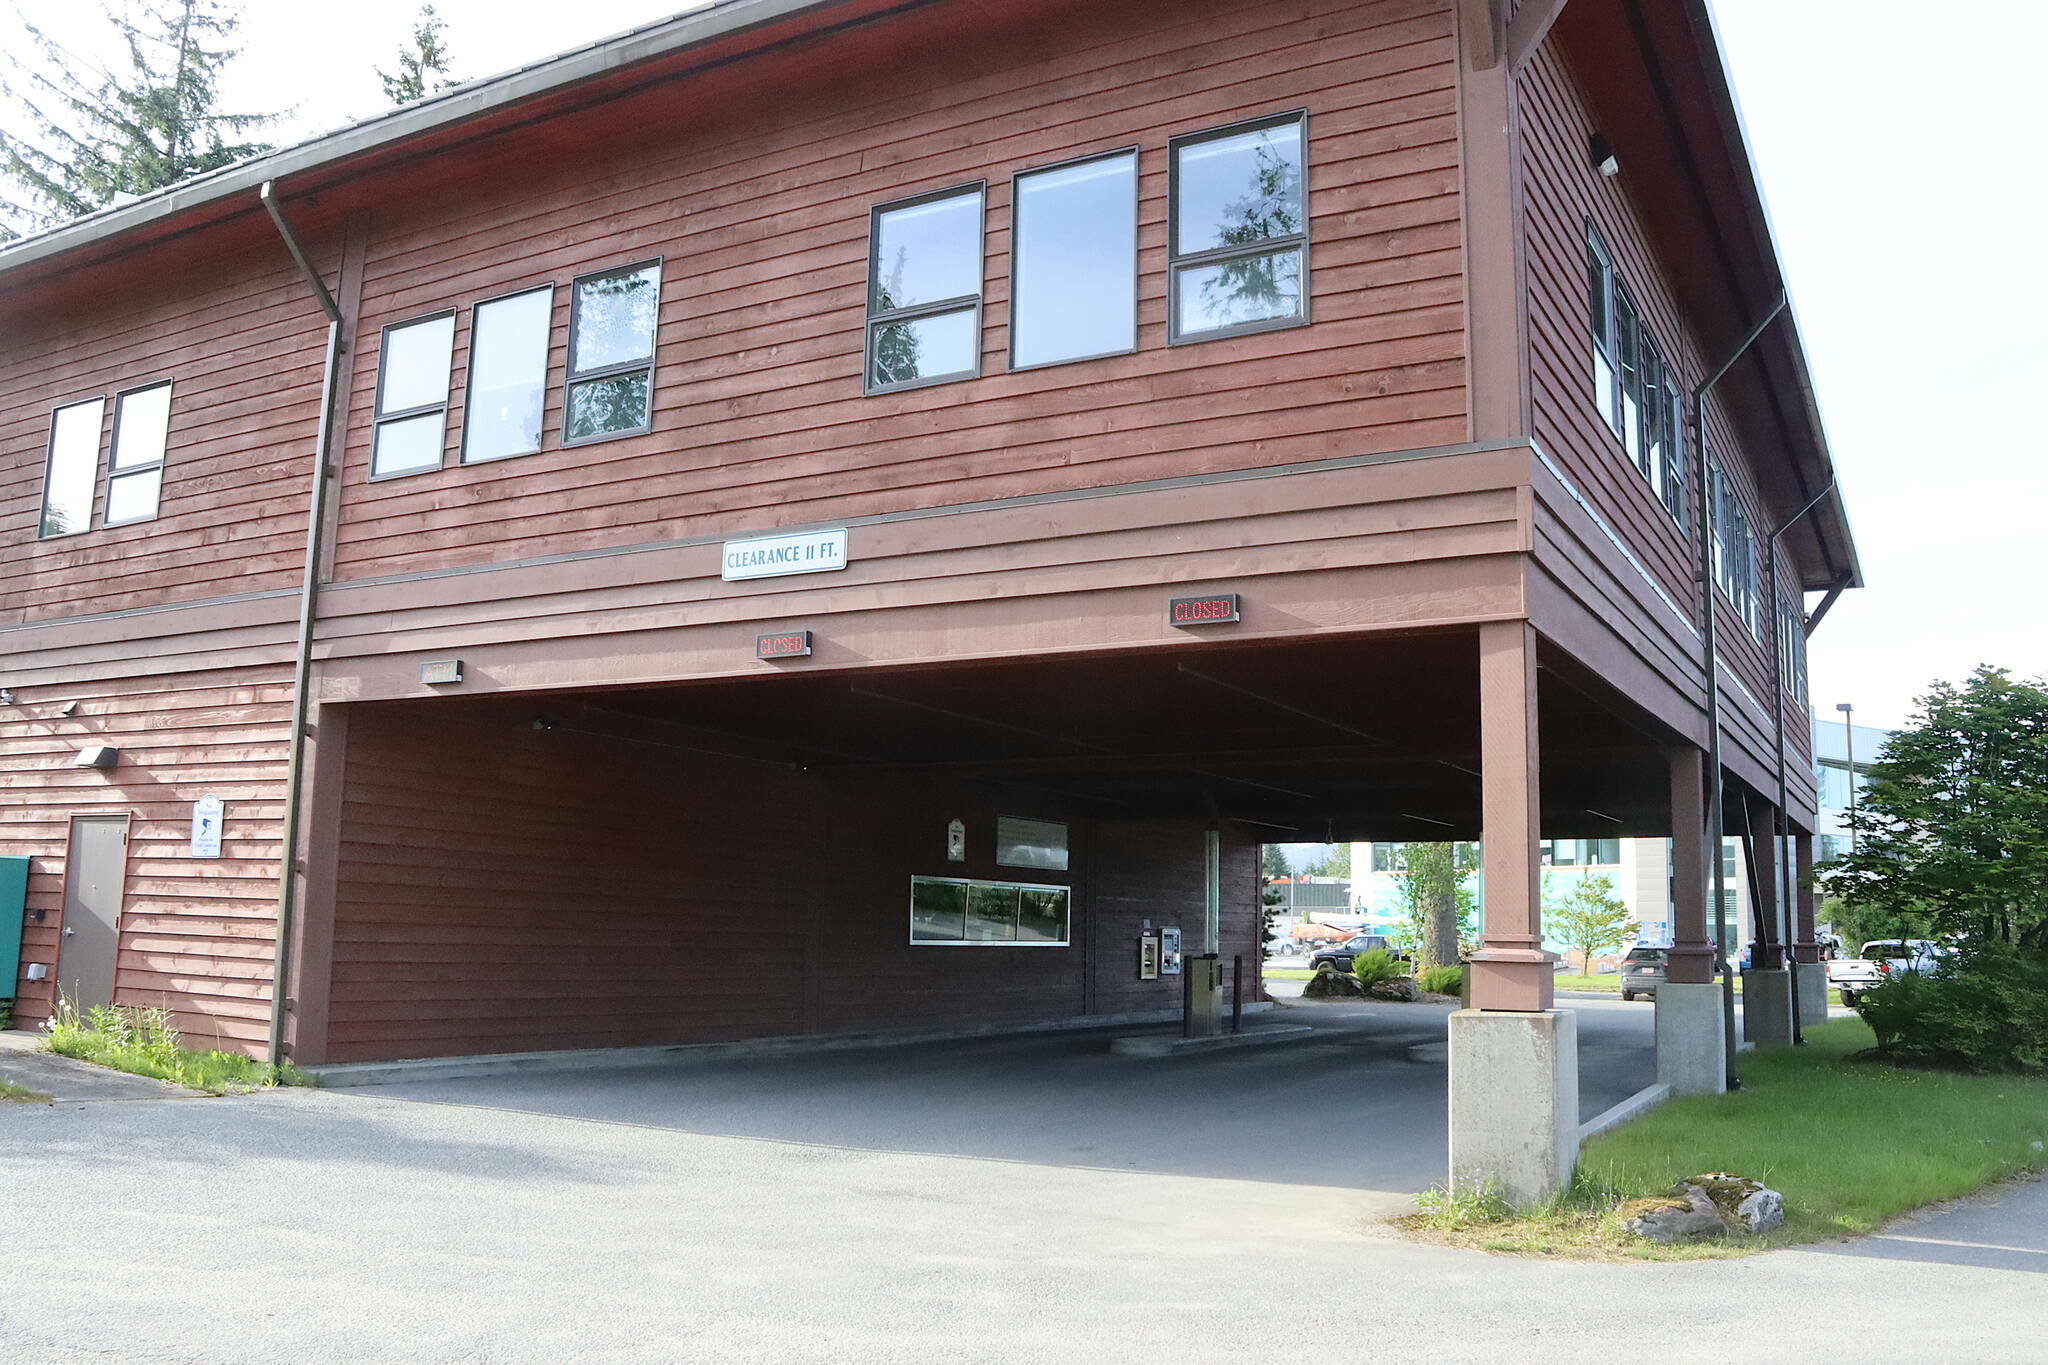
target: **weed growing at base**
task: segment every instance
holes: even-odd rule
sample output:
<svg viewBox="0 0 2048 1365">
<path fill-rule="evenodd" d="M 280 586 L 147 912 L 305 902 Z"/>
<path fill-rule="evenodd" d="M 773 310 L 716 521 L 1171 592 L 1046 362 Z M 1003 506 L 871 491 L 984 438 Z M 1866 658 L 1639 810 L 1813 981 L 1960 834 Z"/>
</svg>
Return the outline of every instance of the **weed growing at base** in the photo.
<svg viewBox="0 0 2048 1365">
<path fill-rule="evenodd" d="M 218 1095 L 280 1085 L 313 1085 L 315 1081 L 290 1063 L 276 1065 L 221 1051 L 195 1052 L 183 1050 L 181 1034 L 171 1023 L 168 1012 L 160 1008 L 96 1006 L 81 1011 L 73 998 L 59 998 L 55 1014 L 44 1024 L 51 1052 Z"/>
</svg>

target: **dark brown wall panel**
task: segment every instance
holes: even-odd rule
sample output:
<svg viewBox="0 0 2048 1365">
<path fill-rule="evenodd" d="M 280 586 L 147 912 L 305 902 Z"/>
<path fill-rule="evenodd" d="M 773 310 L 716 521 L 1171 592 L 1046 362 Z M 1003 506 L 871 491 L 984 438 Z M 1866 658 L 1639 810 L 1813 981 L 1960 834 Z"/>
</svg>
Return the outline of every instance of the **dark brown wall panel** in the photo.
<svg viewBox="0 0 2048 1365">
<path fill-rule="evenodd" d="M 1202 834 L 1196 825 L 1072 823 L 1073 871 L 1066 875 L 996 867 L 991 846 L 997 813 L 1061 818 L 1046 805 L 975 792 L 725 762 L 607 736 L 532 729 L 533 708 L 489 701 L 357 708 L 350 719 L 326 1059 L 337 1061 L 501 1051 L 652 1044 L 1061 1018 L 1088 1013 L 1178 1006 L 1178 982 L 1136 983 L 1136 936 L 1141 920 L 1199 924 Z M 1073 945 L 1059 948 L 911 947 L 907 941 L 911 874 L 1072 884 L 1076 889 Z M 1226 865 L 1227 953 L 1251 954 L 1255 878 L 1251 845 L 1233 836 Z M 955 816 L 969 825 L 969 861 L 947 862 L 944 830 Z"/>
</svg>

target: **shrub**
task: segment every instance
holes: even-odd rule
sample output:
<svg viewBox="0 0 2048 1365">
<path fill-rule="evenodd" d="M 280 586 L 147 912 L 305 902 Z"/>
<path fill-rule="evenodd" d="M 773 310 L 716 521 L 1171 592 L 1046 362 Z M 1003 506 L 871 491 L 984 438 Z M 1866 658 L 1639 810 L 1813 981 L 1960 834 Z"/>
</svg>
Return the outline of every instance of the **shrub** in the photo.
<svg viewBox="0 0 2048 1365">
<path fill-rule="evenodd" d="M 5 1031 L 12 1028 L 12 1015 L 13 1001 L 9 999 L 0 999 L 0 1031 Z"/>
<path fill-rule="evenodd" d="M 1353 973 L 1362 986 L 1367 987 L 1406 976 L 1403 966 L 1391 953 L 1384 949 L 1373 949 L 1356 955 L 1353 962 Z"/>
<path fill-rule="evenodd" d="M 1877 1036 L 1880 1053 L 1891 1058 L 1955 1067 L 1978 1072 L 2048 1072 L 2048 961 L 2002 943 L 1974 943 L 1940 962 L 1931 973 L 1898 972 L 1881 985 L 1859 995 L 1855 1007 Z"/>
<path fill-rule="evenodd" d="M 1424 968 L 1417 975 L 1417 987 L 1425 993 L 1453 996 L 1461 994 L 1464 977 L 1464 967 L 1457 964 L 1443 964 Z"/>
<path fill-rule="evenodd" d="M 242 1055 L 213 1051 L 200 1053 L 183 1050 L 181 1036 L 164 1008 L 96 1006 L 81 1010 L 74 999 L 60 995 L 52 1016 L 44 1023 L 49 1049 L 58 1054 L 216 1094 L 280 1085 L 305 1085 L 314 1081 L 288 1062 L 276 1067 Z"/>
</svg>

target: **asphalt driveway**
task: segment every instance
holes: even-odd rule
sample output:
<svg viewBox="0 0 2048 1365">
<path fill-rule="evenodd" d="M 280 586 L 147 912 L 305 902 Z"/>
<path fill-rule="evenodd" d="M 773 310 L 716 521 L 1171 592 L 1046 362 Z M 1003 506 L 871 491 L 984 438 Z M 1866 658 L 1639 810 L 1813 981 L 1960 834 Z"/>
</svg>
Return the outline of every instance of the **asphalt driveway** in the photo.
<svg viewBox="0 0 2048 1365">
<path fill-rule="evenodd" d="M 1419 1013 L 1345 1030 L 1264 1052 L 1159 1061 L 1111 1059 L 1046 1038 L 585 1076 L 513 1078 L 347 1091 L 272 1091 L 238 1098 L 0 1106 L 0 1361 L 127 1361 L 1088 1362 L 1368 1359 L 1425 1348 L 1432 1361 L 1575 1362 L 1612 1354 L 1622 1310 L 1630 1353 L 1666 1361 L 1805 1361 L 1838 1355 L 1843 1322 L 1859 1324 L 1859 1361 L 2036 1361 L 2048 1319 L 2048 1199 L 2039 1185 L 1859 1244 L 1706 1265 L 1562 1265 L 1418 1246 L 1387 1236 L 1378 1218 L 1438 1167 L 1412 1151 L 1426 1128 L 1440 1145 L 1440 1021 Z M 1628 1029 L 1645 1038 L 1650 1012 L 1586 1007 L 1587 1067 L 1621 1089 Z M 1967 1303 L 1967 1323 L 1900 1304 Z"/>
</svg>

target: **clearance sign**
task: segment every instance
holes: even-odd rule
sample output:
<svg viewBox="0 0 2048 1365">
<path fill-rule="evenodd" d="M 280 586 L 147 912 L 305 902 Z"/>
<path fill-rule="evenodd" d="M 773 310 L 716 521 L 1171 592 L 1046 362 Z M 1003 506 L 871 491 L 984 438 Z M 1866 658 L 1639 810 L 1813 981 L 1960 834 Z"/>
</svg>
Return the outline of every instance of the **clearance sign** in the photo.
<svg viewBox="0 0 2048 1365">
<path fill-rule="evenodd" d="M 722 578 L 728 582 L 776 576 L 840 570 L 847 566 L 847 531 L 842 528 L 728 542 L 724 543 L 721 565 Z"/>
</svg>

